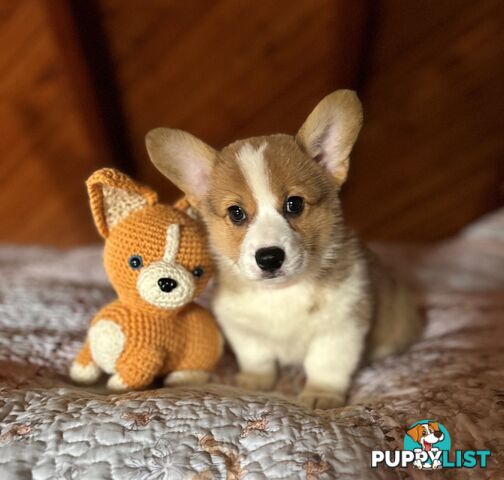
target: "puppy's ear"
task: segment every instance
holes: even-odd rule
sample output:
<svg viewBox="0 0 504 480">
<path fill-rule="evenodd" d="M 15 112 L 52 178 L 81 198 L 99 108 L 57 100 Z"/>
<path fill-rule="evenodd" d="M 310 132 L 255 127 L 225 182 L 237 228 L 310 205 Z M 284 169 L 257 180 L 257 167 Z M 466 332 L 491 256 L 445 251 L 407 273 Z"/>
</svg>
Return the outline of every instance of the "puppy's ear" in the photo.
<svg viewBox="0 0 504 480">
<path fill-rule="evenodd" d="M 337 90 L 324 98 L 315 108 L 303 124 L 296 136 L 296 140 L 305 152 L 329 171 L 340 185 L 346 180 L 349 166 L 349 156 L 362 125 L 363 116 L 361 104 L 355 92 L 348 90 Z"/>
<path fill-rule="evenodd" d="M 146 206 L 157 203 L 157 194 L 153 190 L 134 181 L 126 175 L 114 169 L 108 168 L 104 168 L 93 173 L 86 182 L 90 203 L 92 213 L 95 224 L 100 235 L 106 238 L 115 225 L 133 212 Z"/>
<path fill-rule="evenodd" d="M 439 431 L 439 426 L 438 422 L 429 422 L 429 425 L 434 429 L 432 430 Z"/>
<path fill-rule="evenodd" d="M 415 442 L 419 442 L 419 440 L 421 437 L 421 428 L 423 428 L 419 425 L 414 426 L 414 427 L 407 431 L 407 433 Z"/>
<path fill-rule="evenodd" d="M 216 151 L 205 143 L 188 133 L 177 129 L 157 128 L 146 134 L 146 146 L 151 160 L 157 169 L 185 193 L 189 202 L 197 209 L 207 191 L 211 171 L 216 158 Z"/>
</svg>

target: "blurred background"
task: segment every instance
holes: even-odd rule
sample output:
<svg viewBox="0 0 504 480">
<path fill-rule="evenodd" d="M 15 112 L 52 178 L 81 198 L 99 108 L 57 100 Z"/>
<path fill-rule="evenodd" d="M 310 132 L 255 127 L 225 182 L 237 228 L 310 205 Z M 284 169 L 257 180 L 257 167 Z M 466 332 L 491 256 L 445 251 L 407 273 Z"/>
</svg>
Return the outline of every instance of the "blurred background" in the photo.
<svg viewBox="0 0 504 480">
<path fill-rule="evenodd" d="M 504 204 L 504 3 L 500 0 L 254 0 L 150 0 L 3 0 L 0 7 L 0 134 L 2 149 L 0 164 L 0 242 L 67 246 L 98 241 L 88 208 L 84 180 L 97 167 L 116 166 L 159 189 L 163 200 L 173 200 L 179 193 L 151 167 L 144 146 L 144 134 L 153 127 L 168 126 L 186 129 L 218 148 L 240 137 L 280 132 L 294 133 L 321 97 L 338 88 L 356 88 L 364 104 L 365 125 L 352 159 L 350 178 L 342 194 L 347 221 L 368 240 L 432 241 L 454 234 L 466 224 Z"/>
</svg>

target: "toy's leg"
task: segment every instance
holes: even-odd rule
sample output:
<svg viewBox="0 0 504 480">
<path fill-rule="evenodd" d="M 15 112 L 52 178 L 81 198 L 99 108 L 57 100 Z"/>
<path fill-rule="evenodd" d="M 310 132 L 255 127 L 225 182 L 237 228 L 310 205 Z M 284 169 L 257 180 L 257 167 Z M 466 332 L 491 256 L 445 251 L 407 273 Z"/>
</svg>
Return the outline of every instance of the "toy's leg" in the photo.
<svg viewBox="0 0 504 480">
<path fill-rule="evenodd" d="M 93 360 L 88 342 L 86 341 L 81 350 L 76 357 L 71 366 L 69 374 L 72 380 L 85 384 L 91 384 L 98 380 L 102 372 Z"/>
<path fill-rule="evenodd" d="M 118 391 L 124 391 L 130 389 L 138 389 L 146 386 L 150 384 L 159 372 L 163 363 L 164 354 L 160 349 L 148 348 L 140 348 L 128 348 L 122 353 L 115 366 L 116 373 L 109 378 L 107 385 L 108 388 Z"/>
<path fill-rule="evenodd" d="M 180 328 L 184 329 L 185 342 L 174 342 L 166 347 L 169 353 L 167 361 L 164 366 L 164 370 L 172 373 L 165 378 L 165 384 L 197 383 L 201 383 L 209 376 L 204 374 L 212 371 L 220 357 L 223 349 L 223 339 L 217 326 L 211 314 L 199 306 L 195 305 L 185 312 L 183 317 L 179 319 Z"/>
</svg>

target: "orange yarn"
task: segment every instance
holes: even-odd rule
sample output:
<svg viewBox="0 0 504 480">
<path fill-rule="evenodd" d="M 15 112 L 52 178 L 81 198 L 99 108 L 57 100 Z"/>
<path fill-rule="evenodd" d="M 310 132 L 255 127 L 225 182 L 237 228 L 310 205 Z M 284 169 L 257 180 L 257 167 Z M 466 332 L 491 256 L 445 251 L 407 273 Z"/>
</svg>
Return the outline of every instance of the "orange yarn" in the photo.
<svg viewBox="0 0 504 480">
<path fill-rule="evenodd" d="M 71 375 L 75 380 L 89 383 L 95 380 L 101 370 L 114 375 L 109 381 L 110 388 L 140 388 L 149 384 L 154 377 L 176 371 L 212 371 L 221 353 L 221 336 L 211 313 L 191 301 L 205 288 L 212 273 L 212 265 L 203 229 L 200 224 L 178 209 L 157 203 L 157 194 L 151 190 L 134 182 L 127 176 L 113 169 L 103 169 L 94 173 L 87 182 L 92 212 L 98 231 L 105 237 L 104 266 L 119 299 L 101 309 L 92 321 L 88 337 L 71 370 Z M 179 202 L 177 208 L 186 208 L 185 202 Z"/>
</svg>

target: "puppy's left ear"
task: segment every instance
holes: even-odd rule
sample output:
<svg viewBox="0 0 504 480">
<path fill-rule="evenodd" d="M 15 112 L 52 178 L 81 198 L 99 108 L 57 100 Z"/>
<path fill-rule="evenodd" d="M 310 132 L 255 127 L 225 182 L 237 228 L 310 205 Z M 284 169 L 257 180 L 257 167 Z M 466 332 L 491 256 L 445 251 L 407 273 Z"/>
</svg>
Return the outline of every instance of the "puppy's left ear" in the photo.
<svg viewBox="0 0 504 480">
<path fill-rule="evenodd" d="M 434 429 L 432 430 L 439 431 L 439 426 L 438 422 L 429 422 L 429 425 Z"/>
<path fill-rule="evenodd" d="M 187 199 L 191 205 L 197 209 L 207 192 L 211 171 L 216 160 L 217 152 L 207 144 L 187 132 L 177 129 L 157 128 L 150 131 L 146 136 L 146 147 L 151 160 L 158 170 L 186 194 Z"/>
<path fill-rule="evenodd" d="M 296 136 L 296 140 L 301 147 L 309 156 L 327 169 L 333 176 L 339 185 L 343 184 L 347 177 L 349 165 L 349 156 L 361 128 L 363 119 L 362 106 L 355 92 L 350 90 L 337 90 L 324 98 L 315 108 L 303 124 Z"/>
</svg>

